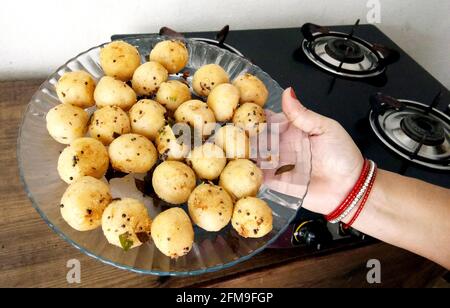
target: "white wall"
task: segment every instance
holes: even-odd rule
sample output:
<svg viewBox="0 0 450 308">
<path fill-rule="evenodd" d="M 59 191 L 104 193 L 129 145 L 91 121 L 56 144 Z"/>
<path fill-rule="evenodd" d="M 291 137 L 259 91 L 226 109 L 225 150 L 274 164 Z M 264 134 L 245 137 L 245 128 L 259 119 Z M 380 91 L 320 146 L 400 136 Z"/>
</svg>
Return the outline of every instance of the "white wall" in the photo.
<svg viewBox="0 0 450 308">
<path fill-rule="evenodd" d="M 289 27 L 297 27 L 307 21 L 325 25 L 340 24 L 350 24 L 360 17 L 366 23 L 367 6 L 368 0 L 310 0 L 146 0 L 78 0 L 74 1 L 42 0 L 16 0 L 2 2 L 0 12 L 0 79 L 18 79 L 46 76 L 66 60 L 81 51 L 108 40 L 111 34 L 120 33 L 155 32 L 164 24 L 180 31 L 186 31 L 220 29 L 223 25 L 228 24 L 234 29 Z M 450 76 L 448 72 L 450 65 L 450 0 L 381 0 L 381 22 L 378 26 L 436 77 L 443 82 L 446 87 L 450 89 Z"/>
</svg>

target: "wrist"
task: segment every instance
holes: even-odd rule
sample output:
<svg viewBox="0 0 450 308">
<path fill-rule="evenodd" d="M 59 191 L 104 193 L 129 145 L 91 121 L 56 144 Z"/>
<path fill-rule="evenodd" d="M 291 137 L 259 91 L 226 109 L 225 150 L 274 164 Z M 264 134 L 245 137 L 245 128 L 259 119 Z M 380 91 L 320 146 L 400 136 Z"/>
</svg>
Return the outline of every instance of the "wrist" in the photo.
<svg viewBox="0 0 450 308">
<path fill-rule="evenodd" d="M 324 169 L 322 168 L 316 168 L 313 164 L 313 172 L 308 192 L 303 203 L 303 207 L 314 212 L 325 215 L 331 213 L 348 195 L 350 193 L 357 182 L 363 170 L 364 163 L 364 159 L 361 155 L 358 159 L 355 159 L 351 167 L 344 170 L 339 170 L 335 171 L 331 174 L 318 174 L 314 172 L 314 169 Z"/>
<path fill-rule="evenodd" d="M 370 221 L 371 217 L 375 217 L 375 212 L 379 211 L 379 204 L 386 204 L 386 200 L 384 184 L 385 171 L 378 169 L 376 177 L 374 180 L 373 186 L 368 197 L 364 208 L 358 217 L 353 223 L 352 227 L 361 231 L 364 232 L 366 226 L 368 221 Z M 347 223 L 349 222 L 357 210 L 358 209 L 354 209 L 342 222 Z"/>
</svg>

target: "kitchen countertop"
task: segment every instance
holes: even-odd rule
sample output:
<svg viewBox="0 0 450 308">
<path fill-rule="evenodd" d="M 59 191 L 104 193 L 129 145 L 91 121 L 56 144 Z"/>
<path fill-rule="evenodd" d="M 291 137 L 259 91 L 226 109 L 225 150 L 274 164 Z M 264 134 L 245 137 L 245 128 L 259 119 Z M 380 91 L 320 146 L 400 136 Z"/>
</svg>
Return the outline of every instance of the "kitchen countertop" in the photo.
<svg viewBox="0 0 450 308">
<path fill-rule="evenodd" d="M 63 287 L 70 286 L 93 287 L 182 287 L 186 286 L 219 287 L 355 287 L 373 286 L 390 287 L 396 286 L 419 287 L 431 285 L 445 270 L 432 262 L 401 249 L 379 242 L 341 246 L 337 245 L 313 254 L 306 254 L 304 248 L 267 250 L 247 261 L 226 270 L 194 277 L 161 277 L 140 275 L 115 268 L 95 260 L 83 254 L 62 239 L 49 228 L 32 206 L 20 182 L 16 156 L 16 140 L 21 119 L 27 103 L 43 80 L 25 80 L 0 82 L 0 165 L 1 169 L 0 188 L 0 287 Z M 381 261 L 381 285 L 369 285 L 366 280 L 367 271 L 366 262 L 375 258 Z M 69 284 L 66 279 L 68 269 L 66 265 L 69 259 L 79 259 L 81 266 L 81 284 Z"/>
</svg>

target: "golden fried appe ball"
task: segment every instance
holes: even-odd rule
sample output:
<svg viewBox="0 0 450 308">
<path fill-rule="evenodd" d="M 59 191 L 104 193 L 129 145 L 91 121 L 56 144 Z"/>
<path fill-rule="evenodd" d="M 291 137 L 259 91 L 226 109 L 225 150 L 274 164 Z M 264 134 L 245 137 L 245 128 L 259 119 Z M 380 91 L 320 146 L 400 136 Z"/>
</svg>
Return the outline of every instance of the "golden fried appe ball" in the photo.
<svg viewBox="0 0 450 308">
<path fill-rule="evenodd" d="M 196 173 L 199 178 L 209 180 L 213 180 L 219 177 L 222 171 L 226 164 L 227 160 L 223 151 L 220 147 L 213 143 L 206 143 L 193 149 L 189 154 L 187 159 L 187 163 L 192 166 L 193 169 Z"/>
<path fill-rule="evenodd" d="M 254 163 L 246 159 L 237 159 L 229 162 L 220 175 L 219 185 L 226 189 L 232 196 L 238 199 L 249 196 L 256 196 L 263 181 L 263 173 Z"/>
<path fill-rule="evenodd" d="M 172 129 L 168 124 L 159 130 L 158 135 L 155 140 L 155 143 L 157 147 L 158 152 L 164 159 L 171 160 L 183 160 L 188 154 L 190 149 L 189 145 L 182 142 L 178 141 Z"/>
<path fill-rule="evenodd" d="M 214 113 L 216 120 L 221 122 L 230 121 L 232 118 L 235 111 L 238 106 L 239 102 L 239 91 L 236 87 L 232 85 L 227 83 L 223 83 L 214 88 L 210 93 L 207 100 L 207 103 Z"/>
<path fill-rule="evenodd" d="M 249 158 L 249 140 L 244 130 L 236 126 L 227 124 L 219 129 L 215 135 L 215 143 L 225 151 L 226 157 L 231 159 L 240 158 Z"/>
<path fill-rule="evenodd" d="M 74 229 L 80 231 L 85 231 L 92 230 L 100 226 L 102 215 L 106 207 L 111 201 L 111 193 L 108 185 L 102 181 L 89 176 L 84 176 L 68 186 L 62 197 L 60 207 L 61 213 L 64 220 Z"/>
<path fill-rule="evenodd" d="M 167 70 L 171 74 L 177 73 L 186 66 L 189 58 L 188 51 L 184 43 L 180 41 L 176 40 L 168 40 L 157 43 L 150 53 L 150 61 L 154 61 L 159 63 L 163 65 Z"/>
<path fill-rule="evenodd" d="M 131 127 L 129 118 L 126 112 L 123 111 L 120 107 L 114 106 L 107 106 L 96 110 L 93 114 L 91 118 L 91 122 L 89 126 L 89 133 L 91 137 L 99 140 L 105 145 L 109 145 L 113 140 L 123 134 L 127 134 L 131 131 Z"/>
<path fill-rule="evenodd" d="M 141 62 L 140 56 L 138 50 L 133 46 L 123 41 L 113 41 L 102 48 L 100 52 L 100 63 L 105 75 L 118 79 L 122 81 L 127 81 L 131 79 L 135 70 L 137 69 Z"/>
<path fill-rule="evenodd" d="M 185 83 L 175 80 L 169 80 L 166 82 L 161 83 L 159 88 L 156 94 L 156 101 L 163 105 L 166 108 L 171 111 L 175 111 L 181 104 L 191 99 L 191 94 L 189 88 Z"/>
<path fill-rule="evenodd" d="M 194 231 L 189 217 L 183 209 L 175 207 L 164 211 L 155 217 L 151 229 L 152 238 L 157 248 L 165 255 L 173 259 L 186 255 L 191 250 L 194 240 Z"/>
<path fill-rule="evenodd" d="M 233 203 L 232 199 L 226 191 L 222 187 L 211 184 L 205 184 L 205 183 L 196 187 L 190 196 L 188 202 L 189 215 L 194 223 L 204 230 L 213 232 L 218 231 L 225 227 L 231 219 L 233 210 Z"/>
<path fill-rule="evenodd" d="M 273 229 L 273 220 L 272 211 L 265 201 L 254 197 L 245 197 L 236 202 L 233 213 L 232 220 L 232 226 L 238 233 L 240 235 L 245 238 L 259 238 L 268 234 Z"/>
<path fill-rule="evenodd" d="M 137 99 L 136 94 L 131 87 L 130 87 L 125 83 L 121 81 L 108 76 L 103 76 L 100 80 L 95 90 L 94 95 L 95 101 L 98 108 L 101 108 L 107 106 L 117 106 L 126 111 L 133 105 L 136 103 Z"/>
<path fill-rule="evenodd" d="M 87 124 L 89 120 L 89 116 L 87 112 L 80 108 L 69 104 L 61 104 L 49 110 L 46 116 L 46 126 L 50 136 L 58 142 L 64 144 L 69 144 L 76 139 L 84 136 L 87 129 Z"/>
<path fill-rule="evenodd" d="M 211 131 L 215 124 L 215 119 L 214 114 L 207 104 L 199 100 L 189 100 L 180 105 L 176 110 L 174 114 L 175 120 L 178 122 L 186 123 L 200 132 L 201 131 L 203 135 L 208 135 Z"/>
<path fill-rule="evenodd" d="M 62 103 L 69 104 L 79 107 L 84 108 L 90 107 L 95 104 L 94 97 L 95 82 L 92 76 L 88 73 L 84 71 L 74 71 L 65 73 L 58 81 L 55 87 L 57 95 L 59 99 Z"/>
<path fill-rule="evenodd" d="M 166 81 L 168 78 L 168 73 L 166 69 L 158 62 L 151 61 L 143 64 L 137 68 L 133 75 L 132 80 L 132 86 L 134 90 L 138 95 L 143 96 L 149 96 L 154 94 L 158 89 L 161 83 Z"/>
<path fill-rule="evenodd" d="M 161 105 L 157 102 L 149 99 L 142 99 L 137 102 L 129 111 L 132 132 L 138 134 L 142 135 L 154 141 L 158 135 L 158 132 L 166 123 L 165 117 L 166 109 Z"/>
<path fill-rule="evenodd" d="M 156 162 L 158 157 L 156 149 L 153 144 L 153 143 L 143 136 L 136 134 L 124 134 L 114 140 L 110 145 L 108 151 L 112 167 L 117 170 L 127 173 L 144 173 L 150 170 Z"/>
<path fill-rule="evenodd" d="M 177 204 L 181 204 L 187 201 L 196 184 L 196 179 L 194 171 L 184 163 L 176 161 L 165 161 L 156 167 L 153 173 L 152 183 L 155 193 L 163 200 L 169 203 L 177 205 Z"/>
<path fill-rule="evenodd" d="M 150 238 L 150 234 L 152 221 L 144 204 L 135 199 L 129 198 L 124 198 L 122 199 L 114 200 L 105 210 L 102 216 L 102 229 L 105 236 L 110 244 L 120 247 L 125 250 L 131 249 L 140 246 Z"/>
<path fill-rule="evenodd" d="M 105 146 L 99 141 L 93 138 L 83 137 L 84 138 L 79 138 L 74 141 L 61 152 L 58 161 L 57 170 L 62 180 L 69 184 L 85 176 L 91 176 L 97 178 L 101 178 L 105 173 L 109 165 L 109 160 L 108 153 Z"/>
<path fill-rule="evenodd" d="M 268 98 L 269 93 L 264 83 L 260 79 L 253 75 L 249 74 L 245 74 L 236 78 L 233 83 L 239 90 L 240 94 L 240 102 L 241 104 L 249 102 L 257 104 L 263 107 L 266 102 Z"/>
<path fill-rule="evenodd" d="M 249 136 L 254 136 L 258 134 L 264 130 L 266 126 L 266 118 L 265 113 L 263 109 L 260 105 L 253 103 L 245 103 L 239 107 L 236 111 L 233 117 L 233 122 L 236 126 L 241 128 L 248 132 Z"/>
<path fill-rule="evenodd" d="M 211 90 L 220 84 L 227 83 L 230 81 L 228 75 L 222 67 L 216 64 L 209 64 L 201 67 L 196 71 L 193 77 L 192 85 L 195 92 L 199 95 L 205 97 L 209 95 Z"/>
</svg>

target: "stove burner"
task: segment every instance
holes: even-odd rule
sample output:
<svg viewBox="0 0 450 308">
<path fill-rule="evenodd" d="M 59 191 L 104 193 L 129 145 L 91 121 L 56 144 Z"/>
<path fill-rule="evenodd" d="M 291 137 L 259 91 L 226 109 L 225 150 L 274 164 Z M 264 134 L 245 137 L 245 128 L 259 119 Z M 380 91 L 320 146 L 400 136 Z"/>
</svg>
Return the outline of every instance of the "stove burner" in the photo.
<svg viewBox="0 0 450 308">
<path fill-rule="evenodd" d="M 220 43 L 219 41 L 211 39 L 203 38 L 191 38 L 195 40 L 204 42 L 221 48 L 229 51 L 242 57 L 244 57 L 244 55 L 238 50 L 230 45 L 226 43 Z"/>
<path fill-rule="evenodd" d="M 204 38 L 192 38 L 192 39 L 210 44 L 229 51 L 242 57 L 245 57 L 240 51 L 226 43 L 225 42 L 229 32 L 229 26 L 227 25 L 221 29 L 216 35 L 216 40 L 212 39 Z M 184 38 L 184 35 L 170 28 L 166 27 L 162 27 L 159 32 L 159 34 L 176 38 L 181 39 L 179 38 Z"/>
<path fill-rule="evenodd" d="M 417 114 L 412 114 L 405 117 L 401 122 L 401 129 L 412 139 L 417 142 L 424 144 L 424 145 L 435 146 L 442 144 L 445 140 L 445 133 L 443 125 L 438 121 L 429 116 Z"/>
<path fill-rule="evenodd" d="M 350 33 L 334 32 L 329 30 L 328 28 L 308 23 L 302 26 L 302 31 L 304 38 L 301 48 L 305 56 L 316 65 L 325 70 L 338 76 L 354 78 L 365 78 L 378 76 L 384 72 L 387 64 L 390 64 L 398 59 L 398 53 L 384 46 L 377 44 L 371 44 L 364 40 L 353 35 L 355 29 L 359 24 L 359 19 L 355 24 Z"/>
<path fill-rule="evenodd" d="M 376 51 L 371 49 L 371 45 L 367 42 L 355 37 L 350 40 L 346 38 L 347 34 L 336 32 L 330 32 L 329 34 L 323 35 L 317 35 L 314 41 L 310 42 L 304 40 L 302 46 L 303 51 L 308 58 L 315 64 L 329 72 L 340 76 L 358 78 L 374 77 L 384 72 L 385 67 L 382 63 L 382 56 Z M 340 50 L 343 46 L 347 46 L 344 51 Z"/>
<path fill-rule="evenodd" d="M 356 63 L 360 62 L 364 59 L 364 55 L 360 47 L 355 43 L 350 40 L 346 39 L 336 38 L 338 39 L 330 39 L 325 47 L 325 52 L 333 58 L 341 62 L 348 63 Z"/>
<path fill-rule="evenodd" d="M 436 97 L 431 105 L 426 105 L 418 102 L 407 100 L 399 100 L 379 93 L 371 97 L 371 102 L 372 108 L 369 114 L 370 126 L 378 138 L 389 148 L 407 160 L 433 169 L 444 170 L 450 170 L 450 117 L 435 108 L 437 100 Z"/>
</svg>

